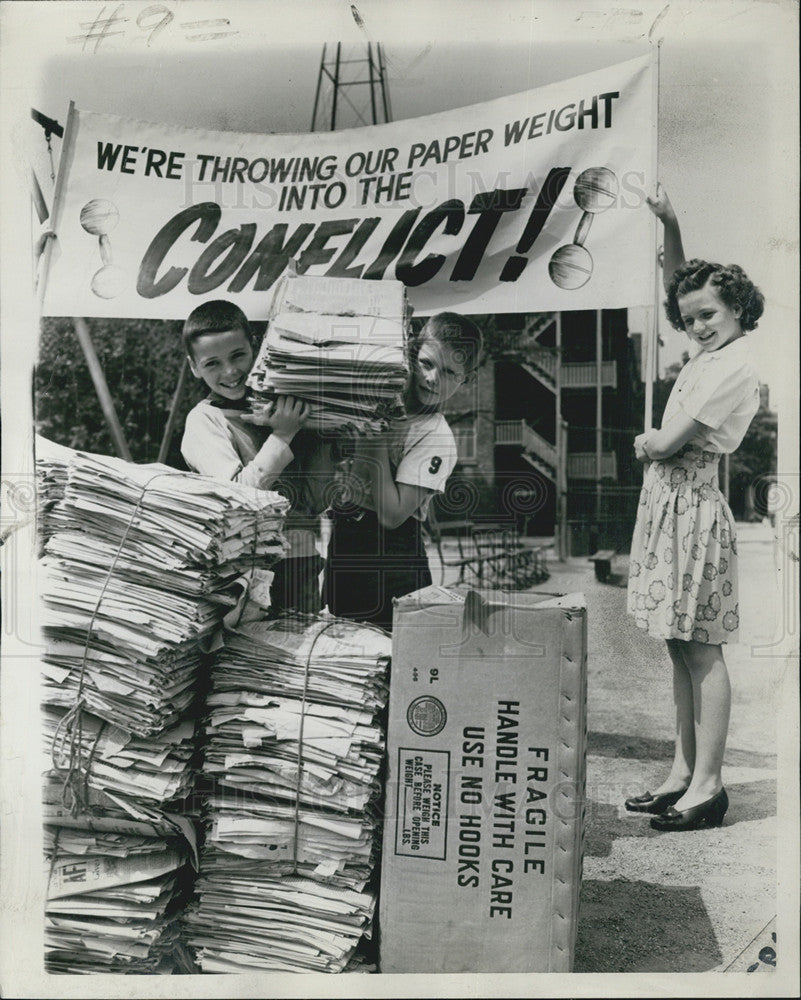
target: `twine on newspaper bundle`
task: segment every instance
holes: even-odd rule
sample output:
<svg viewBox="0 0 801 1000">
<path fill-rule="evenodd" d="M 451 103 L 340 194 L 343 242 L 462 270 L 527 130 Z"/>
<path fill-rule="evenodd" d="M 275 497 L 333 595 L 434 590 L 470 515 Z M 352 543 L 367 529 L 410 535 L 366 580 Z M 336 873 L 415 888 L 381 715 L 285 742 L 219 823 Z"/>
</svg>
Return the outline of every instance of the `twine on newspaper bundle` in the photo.
<svg viewBox="0 0 801 1000">
<path fill-rule="evenodd" d="M 254 521 L 254 532 L 250 555 L 251 557 L 251 576 L 255 572 L 257 560 L 259 536 L 259 527 L 258 514 L 257 512 Z M 258 494 L 254 487 L 254 497 Z"/>
<path fill-rule="evenodd" d="M 298 874 L 298 857 L 301 785 L 303 772 L 303 747 L 305 712 L 312 655 L 316 644 L 323 634 L 333 626 L 341 624 L 340 620 L 335 619 L 325 623 L 315 636 L 311 644 L 306 658 L 298 734 L 297 773 L 295 791 L 295 802 L 293 822 L 293 856 L 292 861 L 294 874 Z"/>
<path fill-rule="evenodd" d="M 186 475 L 176 471 L 173 473 L 157 473 L 144 483 L 118 547 L 111 562 L 87 628 L 79 675 L 75 702 L 58 723 L 52 745 L 51 758 L 54 769 L 63 774 L 62 803 L 74 816 L 87 809 L 90 769 L 103 729 L 102 725 L 84 763 L 83 756 L 83 712 L 86 702 L 83 693 L 90 645 L 94 626 L 102 601 L 128 537 L 143 503 L 148 487 L 156 478 Z M 66 756 L 67 764 L 62 763 Z"/>
<path fill-rule="evenodd" d="M 86 705 L 84 694 L 88 656 L 95 622 L 107 589 L 130 532 L 140 511 L 148 489 L 157 478 L 186 477 L 187 472 L 157 472 L 144 483 L 107 573 L 87 628 L 79 675 L 75 702 L 58 723 L 52 744 L 51 757 L 54 770 L 63 775 L 62 803 L 74 816 L 88 808 L 90 769 L 106 723 L 102 724 L 85 760 L 83 752 L 83 711 Z M 255 527 L 252 557 L 254 561 L 259 538 L 258 515 L 258 510 L 254 512 Z"/>
</svg>

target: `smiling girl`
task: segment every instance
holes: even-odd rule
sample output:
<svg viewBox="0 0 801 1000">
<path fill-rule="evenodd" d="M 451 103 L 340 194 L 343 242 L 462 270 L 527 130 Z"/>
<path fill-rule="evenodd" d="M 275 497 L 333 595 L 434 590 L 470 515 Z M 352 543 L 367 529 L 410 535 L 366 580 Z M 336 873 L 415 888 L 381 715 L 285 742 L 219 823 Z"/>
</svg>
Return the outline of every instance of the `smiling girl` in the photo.
<svg viewBox="0 0 801 1000">
<path fill-rule="evenodd" d="M 632 542 L 627 607 L 639 627 L 666 641 L 673 666 L 673 683 L 677 728 L 674 759 L 668 778 L 654 791 L 626 800 L 627 810 L 655 814 L 650 826 L 659 830 L 688 830 L 721 823 L 729 804 L 721 774 L 732 696 L 721 644 L 736 641 L 739 619 L 736 536 L 732 514 L 718 487 L 718 459 L 738 448 L 759 405 L 759 389 L 745 334 L 755 328 L 764 306 L 763 296 L 740 268 L 695 259 L 683 264 L 677 220 L 666 195 L 660 193 L 649 205 L 665 225 L 665 264 L 680 263 L 667 282 L 667 318 L 676 329 L 684 331 L 700 350 L 681 370 L 665 408 L 661 429 L 646 431 L 634 440 L 636 459 L 648 463 Z"/>
</svg>

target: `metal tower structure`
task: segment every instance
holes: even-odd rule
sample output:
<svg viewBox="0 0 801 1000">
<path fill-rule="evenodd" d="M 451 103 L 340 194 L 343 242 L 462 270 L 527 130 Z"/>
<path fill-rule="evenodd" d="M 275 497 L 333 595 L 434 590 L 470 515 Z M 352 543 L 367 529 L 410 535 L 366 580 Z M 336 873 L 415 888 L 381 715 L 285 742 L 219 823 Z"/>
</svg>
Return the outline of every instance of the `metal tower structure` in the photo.
<svg viewBox="0 0 801 1000">
<path fill-rule="evenodd" d="M 380 44 L 367 42 L 365 57 L 362 46 L 343 47 L 342 43 L 324 44 L 320 65 L 311 126 L 311 132 L 389 122 L 392 117 L 384 55 Z"/>
</svg>

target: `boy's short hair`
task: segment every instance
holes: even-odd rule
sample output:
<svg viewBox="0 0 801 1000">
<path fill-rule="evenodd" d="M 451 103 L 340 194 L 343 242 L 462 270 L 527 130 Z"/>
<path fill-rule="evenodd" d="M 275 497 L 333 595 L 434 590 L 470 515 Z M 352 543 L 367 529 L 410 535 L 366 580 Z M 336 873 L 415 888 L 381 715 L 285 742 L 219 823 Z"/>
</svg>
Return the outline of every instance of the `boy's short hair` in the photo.
<svg viewBox="0 0 801 1000">
<path fill-rule="evenodd" d="M 182 333 L 184 346 L 187 354 L 193 358 L 193 344 L 201 335 L 224 332 L 234 329 L 241 329 L 252 344 L 253 336 L 249 322 L 241 308 L 235 304 L 226 300 L 211 300 L 201 304 L 194 309 L 184 322 Z"/>
<path fill-rule="evenodd" d="M 427 333 L 441 343 L 450 345 L 463 356 L 465 375 L 474 372 L 481 364 L 483 347 L 483 336 L 479 327 L 469 318 L 453 312 L 442 312 L 432 316 L 427 320 L 417 336 L 418 341 Z"/>
<path fill-rule="evenodd" d="M 676 269 L 669 282 L 665 307 L 667 318 L 674 328 L 683 332 L 685 328 L 677 302 L 679 298 L 702 288 L 709 282 L 715 289 L 721 300 L 733 309 L 739 306 L 741 310 L 740 321 L 741 328 L 745 332 L 755 329 L 764 309 L 764 296 L 738 265 L 724 265 L 699 259 L 691 259 Z"/>
</svg>

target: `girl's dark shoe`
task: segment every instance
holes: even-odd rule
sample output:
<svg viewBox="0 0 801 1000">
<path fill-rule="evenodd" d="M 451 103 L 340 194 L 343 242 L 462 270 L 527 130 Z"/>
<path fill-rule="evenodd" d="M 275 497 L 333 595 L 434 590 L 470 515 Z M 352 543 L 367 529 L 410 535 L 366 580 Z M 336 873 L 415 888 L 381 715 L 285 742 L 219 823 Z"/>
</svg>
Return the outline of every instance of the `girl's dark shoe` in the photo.
<svg viewBox="0 0 801 1000">
<path fill-rule="evenodd" d="M 625 800 L 625 807 L 627 811 L 634 812 L 656 814 L 661 814 L 669 807 L 674 805 L 684 793 L 685 789 L 677 792 L 672 792 L 654 795 L 649 792 Z"/>
<path fill-rule="evenodd" d="M 662 814 L 651 819 L 650 824 L 652 828 L 663 832 L 693 830 L 721 825 L 729 804 L 728 797 L 724 787 L 715 796 L 700 804 L 682 811 L 678 811 L 671 806 Z"/>
</svg>

